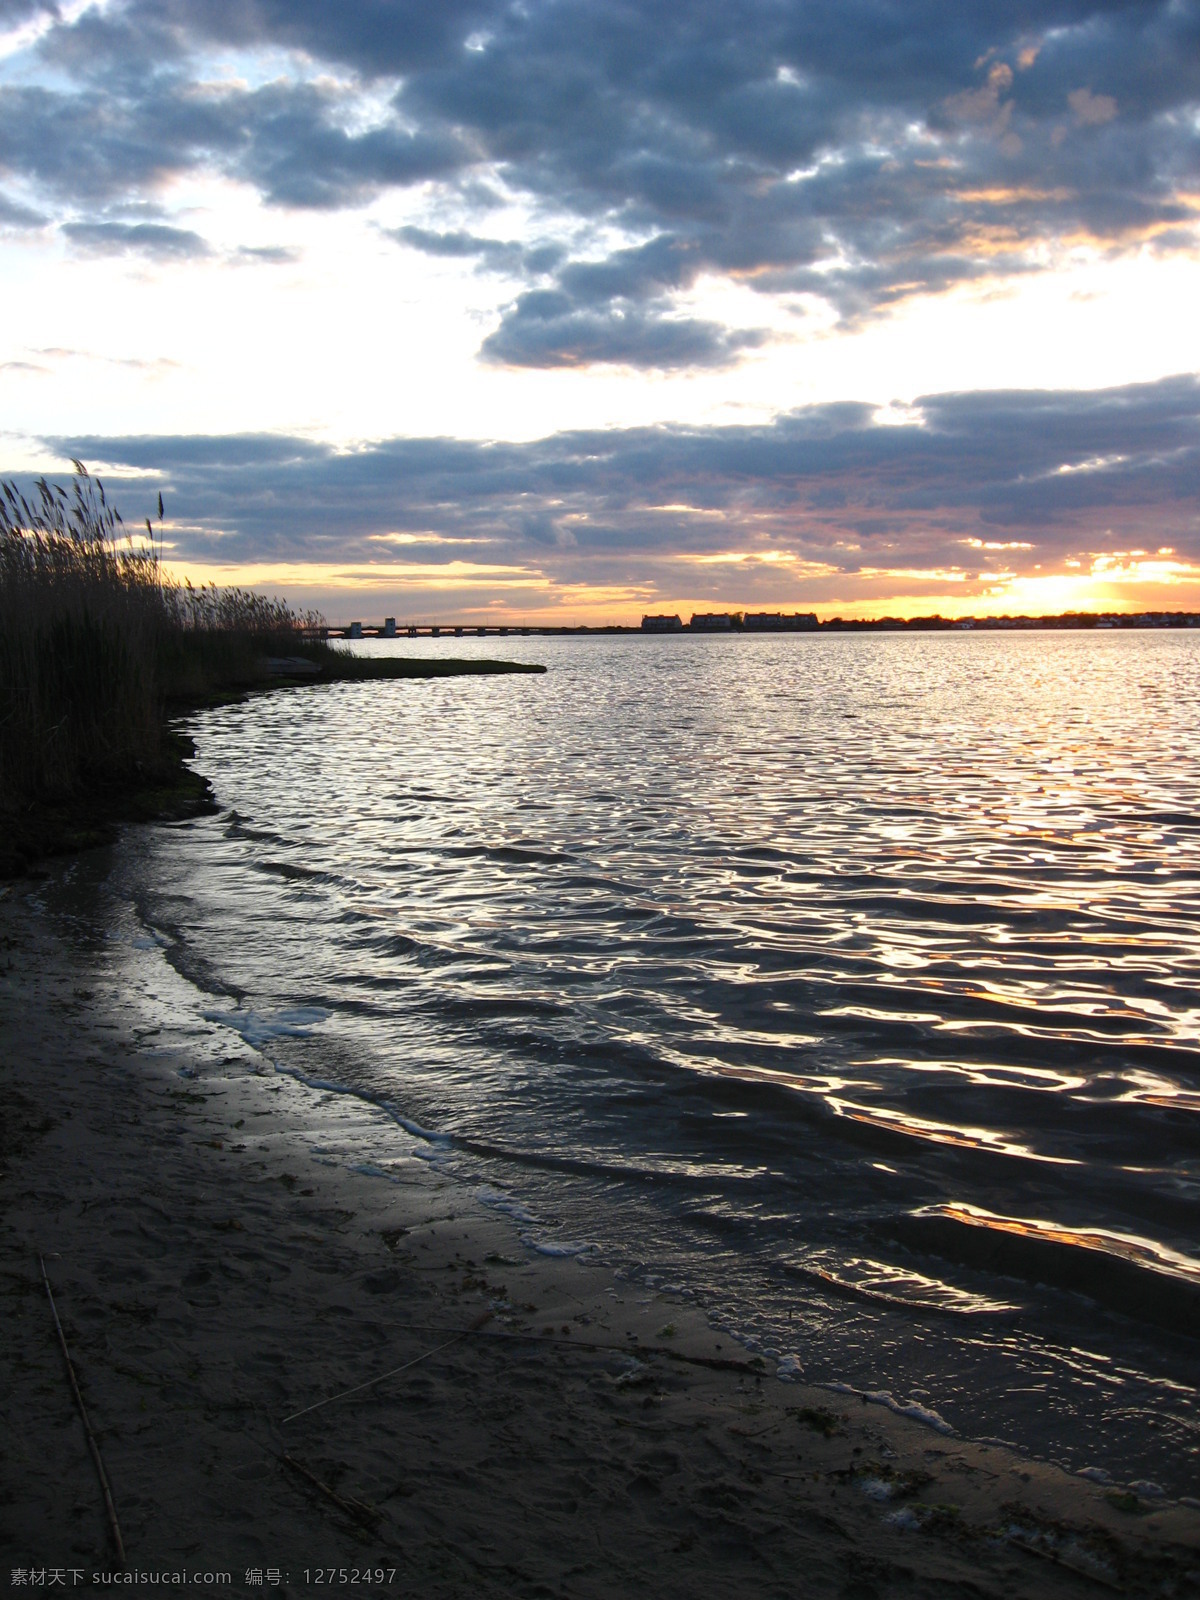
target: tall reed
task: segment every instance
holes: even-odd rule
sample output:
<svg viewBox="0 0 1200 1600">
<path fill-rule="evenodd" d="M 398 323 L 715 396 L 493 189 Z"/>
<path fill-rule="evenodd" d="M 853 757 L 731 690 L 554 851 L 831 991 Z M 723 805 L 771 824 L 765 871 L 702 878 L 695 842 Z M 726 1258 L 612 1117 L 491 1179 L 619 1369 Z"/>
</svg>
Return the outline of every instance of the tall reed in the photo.
<svg viewBox="0 0 1200 1600">
<path fill-rule="evenodd" d="M 159 540 L 147 519 L 148 542 L 136 545 L 98 480 L 76 461 L 70 490 L 38 479 L 32 504 L 12 482 L 0 482 L 0 809 L 13 814 L 38 804 L 151 779 L 164 760 L 164 711 L 171 697 L 197 697 L 253 681 L 263 673 L 263 656 L 298 652 L 303 630 L 321 619 L 245 591 L 182 586 L 165 578 L 161 560 L 162 501 L 159 497 Z"/>
</svg>

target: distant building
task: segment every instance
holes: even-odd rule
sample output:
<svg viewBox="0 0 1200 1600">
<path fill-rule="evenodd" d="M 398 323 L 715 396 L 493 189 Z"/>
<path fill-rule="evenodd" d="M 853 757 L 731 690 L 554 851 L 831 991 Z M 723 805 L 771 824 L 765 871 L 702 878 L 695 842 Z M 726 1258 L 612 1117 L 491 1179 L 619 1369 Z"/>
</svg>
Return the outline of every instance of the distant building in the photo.
<svg viewBox="0 0 1200 1600">
<path fill-rule="evenodd" d="M 682 631 L 684 625 L 679 615 L 675 614 L 669 615 L 643 615 L 641 623 L 642 631 L 653 632 L 669 632 Z"/>
<path fill-rule="evenodd" d="M 733 626 L 733 620 L 730 614 L 726 613 L 693 614 L 690 623 L 690 629 L 697 631 L 730 631 Z"/>
<path fill-rule="evenodd" d="M 362 625 L 361 621 L 353 621 L 349 625 L 346 631 L 346 637 L 352 639 L 361 639 L 363 636 Z"/>
<path fill-rule="evenodd" d="M 392 638 L 396 637 L 397 630 L 395 617 L 387 617 L 384 622 L 382 636 L 386 638 Z"/>
<path fill-rule="evenodd" d="M 816 631 L 819 626 L 816 614 L 746 613 L 742 625 L 746 631 Z"/>
</svg>

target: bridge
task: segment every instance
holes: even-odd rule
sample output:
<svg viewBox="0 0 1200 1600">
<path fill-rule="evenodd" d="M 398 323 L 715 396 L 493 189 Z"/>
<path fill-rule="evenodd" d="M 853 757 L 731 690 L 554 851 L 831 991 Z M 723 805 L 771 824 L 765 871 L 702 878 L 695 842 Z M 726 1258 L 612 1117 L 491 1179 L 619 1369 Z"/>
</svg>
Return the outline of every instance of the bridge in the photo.
<svg viewBox="0 0 1200 1600">
<path fill-rule="evenodd" d="M 640 627 L 612 625 L 604 626 L 529 624 L 398 622 L 390 618 L 377 625 L 358 621 L 334 624 L 304 630 L 309 637 L 323 639 L 490 637 L 636 634 L 642 631 Z"/>
</svg>

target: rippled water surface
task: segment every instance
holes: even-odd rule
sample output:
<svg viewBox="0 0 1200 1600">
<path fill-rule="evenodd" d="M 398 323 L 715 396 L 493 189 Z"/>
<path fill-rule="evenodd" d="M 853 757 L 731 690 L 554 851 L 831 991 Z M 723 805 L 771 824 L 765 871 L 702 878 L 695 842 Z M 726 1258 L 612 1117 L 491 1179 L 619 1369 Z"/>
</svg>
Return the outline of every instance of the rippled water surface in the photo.
<svg viewBox="0 0 1200 1600">
<path fill-rule="evenodd" d="M 213 781 L 223 814 L 153 838 L 127 872 L 139 905 L 218 1014 L 287 1068 L 383 1102 L 486 1199 L 510 1209 L 535 1247 L 593 1246 L 637 1279 L 681 1285 L 720 1323 L 766 1351 L 799 1354 L 809 1378 L 891 1390 L 971 1434 L 1011 1438 L 1071 1465 L 1185 1486 L 1200 1442 L 1200 638 L 1184 633 L 1014 635 L 540 639 L 400 643 L 400 651 L 504 654 L 547 663 L 546 676 L 344 685 L 277 694 L 196 718 L 197 764 Z M 369 1155 L 386 1173 L 387 1137 Z"/>
</svg>

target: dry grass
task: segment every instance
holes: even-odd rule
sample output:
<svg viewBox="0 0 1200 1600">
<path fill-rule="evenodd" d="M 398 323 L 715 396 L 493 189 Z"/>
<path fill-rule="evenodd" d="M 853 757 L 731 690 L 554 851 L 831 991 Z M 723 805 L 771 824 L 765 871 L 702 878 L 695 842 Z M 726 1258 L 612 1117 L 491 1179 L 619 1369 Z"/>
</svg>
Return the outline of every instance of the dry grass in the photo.
<svg viewBox="0 0 1200 1600">
<path fill-rule="evenodd" d="M 183 587 L 165 579 L 161 562 L 162 497 L 157 538 L 147 518 L 147 540 L 135 544 L 100 483 L 77 461 L 70 489 L 39 480 L 32 504 L 9 482 L 0 482 L 0 810 L 17 815 L 30 807 L 153 777 L 164 761 L 164 711 L 170 699 L 203 697 L 260 680 L 268 654 L 325 653 L 302 642 L 301 630 L 321 620 L 246 591 Z"/>
</svg>

